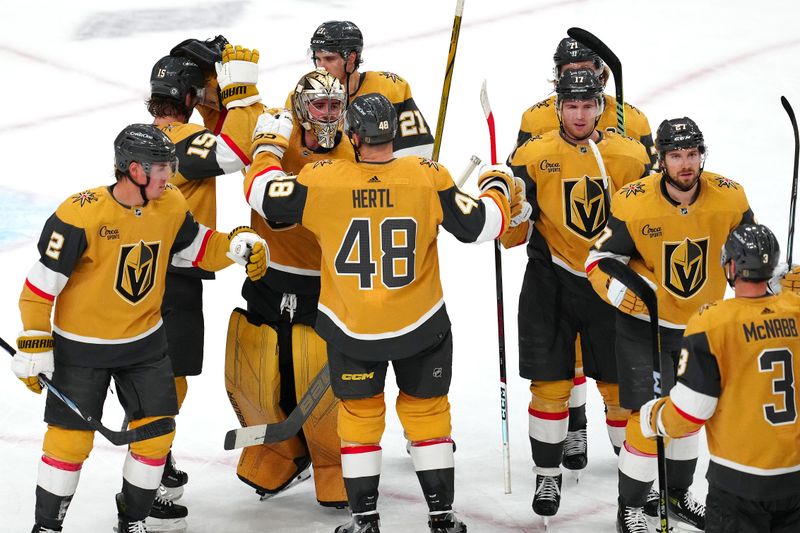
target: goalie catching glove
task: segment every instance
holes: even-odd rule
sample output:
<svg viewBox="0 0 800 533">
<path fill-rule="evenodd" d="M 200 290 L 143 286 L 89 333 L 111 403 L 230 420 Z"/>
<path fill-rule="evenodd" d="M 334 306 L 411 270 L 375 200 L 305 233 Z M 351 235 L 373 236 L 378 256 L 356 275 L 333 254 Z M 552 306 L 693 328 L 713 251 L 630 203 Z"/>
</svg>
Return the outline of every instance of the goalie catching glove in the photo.
<svg viewBox="0 0 800 533">
<path fill-rule="evenodd" d="M 44 374 L 48 379 L 52 377 L 54 369 L 53 346 L 54 341 L 51 333 L 35 330 L 27 330 L 20 333 L 17 341 L 18 353 L 12 358 L 11 369 L 18 378 L 32 391 L 38 394 L 43 390 L 38 377 L 39 374 Z"/>
<path fill-rule="evenodd" d="M 269 262 L 269 249 L 266 241 L 262 238 L 251 228 L 244 226 L 236 228 L 230 232 L 228 236 L 229 244 L 229 250 L 226 255 L 235 262 L 241 265 L 245 266 L 248 277 L 252 281 L 256 281 L 263 277 L 267 270 Z"/>
<path fill-rule="evenodd" d="M 222 60 L 215 65 L 222 104 L 228 109 L 248 106 L 261 100 L 256 84 L 258 80 L 258 65 L 259 53 L 257 49 L 249 50 L 238 45 L 234 46 L 226 44 L 222 54 Z"/>
</svg>

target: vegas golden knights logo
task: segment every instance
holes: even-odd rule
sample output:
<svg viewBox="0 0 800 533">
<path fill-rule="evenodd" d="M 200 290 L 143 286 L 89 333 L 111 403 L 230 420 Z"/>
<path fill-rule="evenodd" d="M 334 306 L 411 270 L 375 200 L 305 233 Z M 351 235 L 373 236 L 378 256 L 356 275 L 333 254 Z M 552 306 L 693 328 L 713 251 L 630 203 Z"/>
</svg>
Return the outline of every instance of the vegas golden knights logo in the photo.
<svg viewBox="0 0 800 533">
<path fill-rule="evenodd" d="M 592 178 L 585 176 L 578 179 L 566 180 L 562 181 L 564 205 L 564 222 L 567 228 L 588 241 L 592 240 L 601 233 L 607 223 L 607 200 L 603 184 L 602 178 Z"/>
<path fill-rule="evenodd" d="M 687 238 L 682 241 L 676 242 L 665 242 L 663 252 L 664 261 L 663 278 L 663 285 L 671 293 L 680 298 L 690 298 L 702 289 L 707 279 L 708 238 L 694 240 Z"/>
<path fill-rule="evenodd" d="M 148 243 L 141 241 L 137 244 L 129 245 L 123 245 L 120 250 L 120 255 L 117 270 L 115 285 L 116 292 L 131 304 L 136 305 L 148 295 L 155 284 L 159 249 L 160 243 L 156 242 Z"/>
</svg>

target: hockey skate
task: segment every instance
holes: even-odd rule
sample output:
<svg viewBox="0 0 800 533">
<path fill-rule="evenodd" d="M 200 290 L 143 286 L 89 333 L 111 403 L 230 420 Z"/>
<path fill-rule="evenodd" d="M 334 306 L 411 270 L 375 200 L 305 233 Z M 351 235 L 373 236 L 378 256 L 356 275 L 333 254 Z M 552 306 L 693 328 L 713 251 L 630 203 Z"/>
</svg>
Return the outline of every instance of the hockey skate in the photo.
<svg viewBox="0 0 800 533">
<path fill-rule="evenodd" d="M 33 528 L 31 533 L 58 533 L 62 531 L 62 529 L 61 528 L 55 529 L 47 528 L 47 527 L 36 524 Z"/>
<path fill-rule="evenodd" d="M 647 498 L 643 508 L 644 513 L 647 517 L 654 518 L 658 518 L 659 512 L 659 492 L 655 488 L 651 488 L 647 496 Z"/>
<path fill-rule="evenodd" d="M 183 486 L 188 483 L 188 474 L 176 468 L 175 462 L 171 450 L 167 457 L 159 491 L 159 494 L 165 499 L 172 501 L 177 501 L 183 494 L 184 490 Z"/>
<path fill-rule="evenodd" d="M 567 469 L 575 471 L 583 470 L 587 465 L 588 461 L 587 450 L 587 433 L 585 427 L 575 431 L 568 431 L 564 444 L 564 450 L 562 460 L 562 465 Z"/>
<path fill-rule="evenodd" d="M 679 527 L 686 526 L 681 528 L 690 531 L 698 530 L 705 531 L 705 505 L 696 500 L 688 490 L 680 489 L 668 488 L 668 502 L 667 507 L 670 518 L 680 522 Z"/>
<path fill-rule="evenodd" d="M 336 528 L 334 533 L 381 533 L 379 528 L 380 524 L 379 515 L 376 510 L 368 513 L 353 514 L 349 523 L 341 525 Z"/>
<path fill-rule="evenodd" d="M 549 517 L 555 515 L 558 511 L 560 505 L 561 493 L 562 475 L 552 476 L 544 476 L 536 474 L 536 489 L 532 505 L 533 511 L 538 515 L 543 517 L 545 528 L 548 528 Z"/>
<path fill-rule="evenodd" d="M 428 525 L 430 529 L 430 533 L 467 533 L 467 526 L 457 517 L 453 511 L 442 511 L 438 512 L 433 512 L 429 513 Z"/>
<path fill-rule="evenodd" d="M 145 520 L 134 521 L 130 521 L 124 518 L 120 517 L 117 526 L 114 530 L 118 533 L 146 533 L 153 530 L 148 530 L 145 524 Z"/>
<path fill-rule="evenodd" d="M 149 515 L 146 519 L 147 531 L 151 533 L 163 532 L 166 533 L 181 533 L 186 531 L 187 525 L 185 518 L 188 514 L 187 508 L 164 498 L 159 494 L 157 494 L 153 504 Z"/>
<path fill-rule="evenodd" d="M 616 528 L 618 533 L 649 533 L 650 531 L 647 521 L 644 514 L 643 508 L 639 507 L 630 507 L 619 505 L 618 510 Z"/>
<path fill-rule="evenodd" d="M 309 464 L 305 469 L 301 470 L 295 477 L 278 490 L 273 492 L 267 492 L 263 490 L 257 489 L 256 492 L 259 496 L 261 501 L 267 500 L 307 480 L 311 477 L 310 468 Z M 341 507 L 337 506 L 333 506 L 337 508 L 344 508 L 344 506 Z"/>
</svg>

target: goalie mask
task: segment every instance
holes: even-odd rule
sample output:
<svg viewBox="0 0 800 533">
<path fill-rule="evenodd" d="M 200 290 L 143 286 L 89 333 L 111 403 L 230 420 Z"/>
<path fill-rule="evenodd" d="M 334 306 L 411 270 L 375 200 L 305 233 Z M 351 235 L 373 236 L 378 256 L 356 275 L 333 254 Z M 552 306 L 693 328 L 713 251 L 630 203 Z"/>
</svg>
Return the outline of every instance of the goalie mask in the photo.
<svg viewBox="0 0 800 533">
<path fill-rule="evenodd" d="M 737 277 L 748 281 L 764 281 L 771 278 L 774 270 L 778 263 L 780 252 L 780 247 L 773 233 L 766 226 L 758 224 L 743 224 L 733 229 L 722 248 L 720 262 L 724 269 L 730 261 L 733 266 L 731 274 L 726 267 L 726 276 L 731 287 Z"/>
<path fill-rule="evenodd" d="M 335 146 L 337 132 L 344 121 L 346 102 L 346 94 L 339 80 L 322 69 L 317 69 L 303 76 L 298 82 L 292 96 L 292 105 L 294 113 L 300 123 L 305 130 L 312 131 L 321 147 L 329 149 Z"/>
</svg>

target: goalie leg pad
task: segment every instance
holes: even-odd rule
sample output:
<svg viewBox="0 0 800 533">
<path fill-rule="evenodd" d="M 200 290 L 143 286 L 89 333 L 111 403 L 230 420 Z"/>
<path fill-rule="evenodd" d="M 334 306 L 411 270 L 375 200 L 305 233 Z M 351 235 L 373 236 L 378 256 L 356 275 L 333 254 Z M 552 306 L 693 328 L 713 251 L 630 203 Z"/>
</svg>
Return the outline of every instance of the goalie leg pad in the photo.
<svg viewBox="0 0 800 533">
<path fill-rule="evenodd" d="M 379 443 L 385 428 L 385 410 L 384 393 L 383 392 L 370 398 L 354 399 L 341 399 L 338 410 L 338 431 L 340 439 L 344 442 L 357 443 Z"/>
<path fill-rule="evenodd" d="M 236 308 L 231 315 L 229 323 L 226 349 L 225 372 L 226 391 L 233 408 L 243 426 L 278 422 L 286 419 L 286 415 L 280 407 L 281 389 L 281 377 L 279 372 L 278 337 L 275 329 L 261 322 L 255 316 Z M 240 479 L 262 493 L 274 493 L 280 491 L 308 466 L 307 450 L 299 437 L 295 436 L 283 442 L 246 448 L 242 452 L 237 470 Z"/>
<path fill-rule="evenodd" d="M 303 431 L 314 469 L 314 479 L 318 503 L 326 506 L 344 507 L 347 503 L 347 496 L 342 476 L 341 465 L 340 441 L 337 430 L 338 408 L 339 402 L 329 388 L 303 426 Z M 328 360 L 326 344 L 309 325 L 295 324 L 292 328 L 292 353 L 296 396 L 298 403 L 308 389 L 309 384 Z"/>
<path fill-rule="evenodd" d="M 406 438 L 412 442 L 427 441 L 435 439 L 449 437 L 452 430 L 451 425 L 450 406 L 447 395 L 430 398 L 418 398 L 400 391 L 396 401 L 396 410 L 405 432 Z"/>
</svg>

